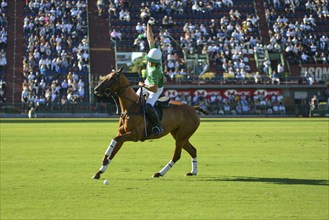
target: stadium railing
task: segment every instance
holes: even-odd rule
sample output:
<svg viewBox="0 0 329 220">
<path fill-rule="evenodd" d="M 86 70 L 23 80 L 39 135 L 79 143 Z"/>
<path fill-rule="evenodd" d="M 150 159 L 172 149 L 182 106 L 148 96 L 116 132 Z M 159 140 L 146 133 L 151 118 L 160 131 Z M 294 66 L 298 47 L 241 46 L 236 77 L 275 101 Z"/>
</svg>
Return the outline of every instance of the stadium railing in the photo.
<svg viewBox="0 0 329 220">
<path fill-rule="evenodd" d="M 90 104 L 87 102 L 80 102 L 78 103 L 74 103 L 63 106 L 58 103 L 41 104 L 36 108 L 34 112 L 30 112 L 31 110 L 30 106 L 25 106 L 21 103 L 10 104 L 2 104 L 0 111 L 0 117 L 15 117 L 28 118 L 30 113 L 32 118 L 57 117 L 119 117 L 120 113 L 120 110 L 117 111 L 116 105 L 112 102 L 98 102 L 94 104 Z M 247 117 L 245 116 L 254 117 L 293 117 L 300 116 L 309 117 L 309 107 L 308 102 L 304 104 L 285 105 L 286 111 L 284 112 L 278 112 L 268 111 L 268 106 L 253 106 L 251 111 L 238 113 L 237 111 L 233 110 L 226 112 L 217 108 L 213 109 L 210 105 L 204 107 L 209 110 L 209 115 L 205 117 Z M 329 117 L 329 105 L 324 101 L 323 103 L 319 103 L 318 108 L 312 112 L 312 116 L 323 117 Z"/>
</svg>

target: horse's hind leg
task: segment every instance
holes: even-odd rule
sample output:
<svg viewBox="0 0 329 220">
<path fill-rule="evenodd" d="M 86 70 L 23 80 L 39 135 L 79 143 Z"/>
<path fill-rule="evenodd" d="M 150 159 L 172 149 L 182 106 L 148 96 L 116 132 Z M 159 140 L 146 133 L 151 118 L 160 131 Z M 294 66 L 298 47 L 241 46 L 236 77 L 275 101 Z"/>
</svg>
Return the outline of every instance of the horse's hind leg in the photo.
<svg viewBox="0 0 329 220">
<path fill-rule="evenodd" d="M 153 177 L 160 177 L 165 175 L 173 166 L 180 158 L 181 157 L 181 153 L 183 144 L 177 143 L 177 140 L 176 143 L 174 153 L 171 160 L 169 161 L 167 165 L 162 168 L 159 172 L 154 174 Z"/>
<path fill-rule="evenodd" d="M 175 144 L 175 149 L 172 158 L 168 163 L 167 165 L 162 168 L 159 172 L 154 174 L 153 177 L 160 177 L 165 175 L 180 158 L 181 157 L 182 145 L 183 147 L 187 139 L 183 138 L 184 139 L 180 138 L 178 140 L 177 132 L 178 134 L 177 130 L 171 132 L 172 135 L 176 141 Z"/>
<path fill-rule="evenodd" d="M 157 177 L 164 176 L 173 166 L 176 162 L 180 159 L 181 155 L 182 148 L 188 143 L 188 140 L 190 136 L 185 135 L 187 134 L 181 134 L 183 133 L 179 131 L 181 130 L 176 130 L 171 132 L 172 135 L 176 141 L 175 144 L 175 149 L 172 158 L 165 167 L 157 173 L 154 174 L 153 177 Z M 192 150 L 189 152 L 193 153 Z M 195 153 L 196 155 L 196 151 L 195 149 Z"/>
<path fill-rule="evenodd" d="M 181 139 L 182 136 L 179 131 L 173 132 L 172 134 L 173 136 L 176 140 L 176 144 L 179 143 L 181 143 L 182 148 L 187 152 L 188 152 L 191 157 L 192 168 L 191 172 L 187 173 L 186 176 L 193 176 L 197 175 L 198 171 L 197 155 L 197 151 L 195 147 L 190 143 L 189 139 L 195 131 L 197 128 L 197 127 L 194 129 L 189 131 L 188 135 L 185 135 L 184 139 Z M 182 140 L 184 141 L 179 141 L 179 139 Z"/>
<path fill-rule="evenodd" d="M 186 176 L 192 176 L 197 175 L 198 170 L 197 157 L 197 151 L 195 147 L 194 147 L 188 140 L 183 147 L 183 149 L 189 153 L 192 159 L 192 168 L 191 172 L 186 174 Z"/>
<path fill-rule="evenodd" d="M 192 165 L 192 167 L 191 172 L 187 173 L 186 176 L 193 176 L 197 175 L 198 171 L 197 155 L 197 151 L 195 147 L 187 140 L 183 139 L 185 140 L 181 140 L 177 141 L 176 139 L 176 144 L 174 153 L 171 161 L 158 173 L 154 174 L 153 178 L 154 177 L 157 177 L 164 176 L 169 169 L 179 160 L 181 156 L 181 152 L 182 148 L 186 151 L 188 152 L 192 159 L 191 161 Z"/>
</svg>

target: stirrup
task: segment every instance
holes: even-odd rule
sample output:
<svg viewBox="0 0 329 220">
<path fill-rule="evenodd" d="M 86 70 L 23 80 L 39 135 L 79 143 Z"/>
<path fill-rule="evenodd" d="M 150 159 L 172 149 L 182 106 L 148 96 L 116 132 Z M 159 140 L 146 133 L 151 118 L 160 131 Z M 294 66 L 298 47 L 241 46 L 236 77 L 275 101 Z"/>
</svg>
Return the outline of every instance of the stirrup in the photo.
<svg viewBox="0 0 329 220">
<path fill-rule="evenodd" d="M 163 129 L 162 128 L 158 126 L 154 126 L 152 129 L 152 135 L 156 136 L 162 133 L 163 131 Z"/>
</svg>

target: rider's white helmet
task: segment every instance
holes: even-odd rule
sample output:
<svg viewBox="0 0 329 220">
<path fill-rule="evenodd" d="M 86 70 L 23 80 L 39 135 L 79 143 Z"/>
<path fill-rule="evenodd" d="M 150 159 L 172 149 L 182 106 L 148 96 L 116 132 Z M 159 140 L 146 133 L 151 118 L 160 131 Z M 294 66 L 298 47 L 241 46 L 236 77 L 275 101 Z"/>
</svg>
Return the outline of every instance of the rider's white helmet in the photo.
<svg viewBox="0 0 329 220">
<path fill-rule="evenodd" d="M 161 50 L 160 50 L 156 48 L 152 48 L 148 53 L 146 56 L 146 60 L 153 63 L 161 63 L 162 59 L 162 54 Z"/>
</svg>

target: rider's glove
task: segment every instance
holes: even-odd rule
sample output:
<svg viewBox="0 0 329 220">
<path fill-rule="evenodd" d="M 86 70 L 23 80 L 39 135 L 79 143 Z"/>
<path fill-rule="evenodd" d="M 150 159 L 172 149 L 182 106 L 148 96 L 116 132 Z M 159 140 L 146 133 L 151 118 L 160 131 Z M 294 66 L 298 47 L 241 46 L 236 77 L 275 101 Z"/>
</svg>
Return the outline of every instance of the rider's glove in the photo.
<svg viewBox="0 0 329 220">
<path fill-rule="evenodd" d="M 149 26 L 150 25 L 154 25 L 156 21 L 153 17 L 150 17 L 148 21 Z"/>
</svg>

